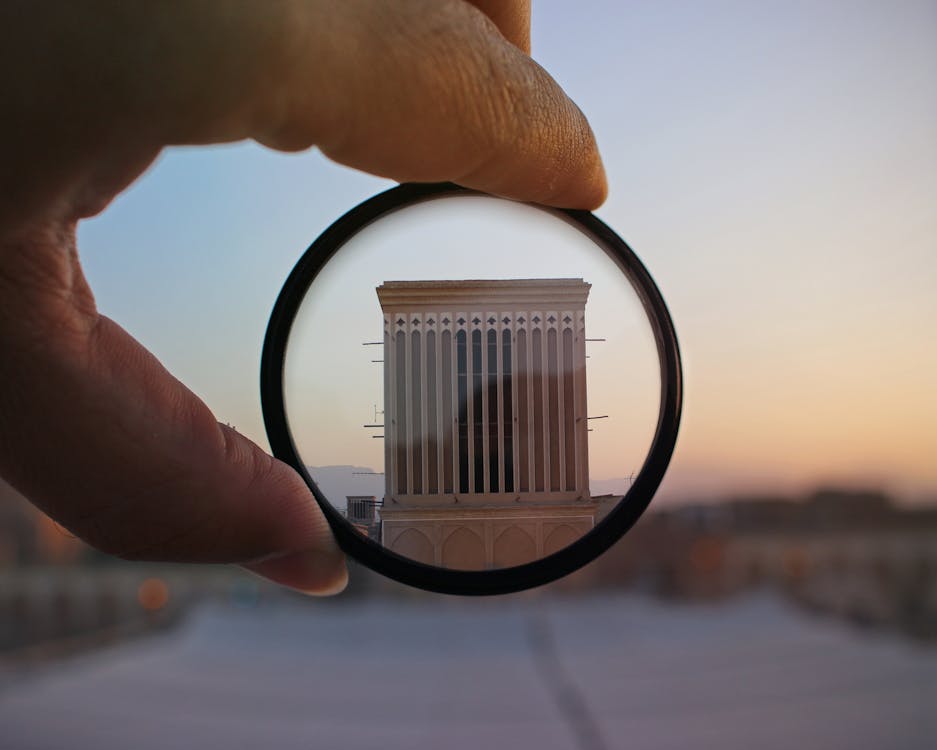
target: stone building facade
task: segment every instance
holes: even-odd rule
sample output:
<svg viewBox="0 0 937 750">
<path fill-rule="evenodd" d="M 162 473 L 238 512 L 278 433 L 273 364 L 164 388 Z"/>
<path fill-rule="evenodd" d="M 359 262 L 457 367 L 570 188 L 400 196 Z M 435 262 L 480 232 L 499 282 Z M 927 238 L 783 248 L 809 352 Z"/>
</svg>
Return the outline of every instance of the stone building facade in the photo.
<svg viewBox="0 0 937 750">
<path fill-rule="evenodd" d="M 585 311 L 590 285 L 579 279 L 526 279 L 479 281 L 389 281 L 376 288 L 384 320 L 385 496 L 382 508 L 382 543 L 393 551 L 422 562 L 458 569 L 486 569 L 517 565 L 558 551 L 592 528 L 597 508 L 589 493 L 585 363 Z"/>
</svg>

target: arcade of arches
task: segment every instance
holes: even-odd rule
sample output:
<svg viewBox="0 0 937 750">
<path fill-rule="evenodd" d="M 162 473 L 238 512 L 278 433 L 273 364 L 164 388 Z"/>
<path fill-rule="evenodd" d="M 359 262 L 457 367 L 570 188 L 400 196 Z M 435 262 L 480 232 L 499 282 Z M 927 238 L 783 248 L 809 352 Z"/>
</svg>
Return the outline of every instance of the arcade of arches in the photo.
<svg viewBox="0 0 937 750">
<path fill-rule="evenodd" d="M 561 550 L 594 527 L 592 507 L 573 506 L 553 506 L 541 515 L 535 515 L 528 509 L 502 509 L 482 508 L 457 511 L 446 509 L 411 509 L 392 512 L 383 522 L 383 543 L 394 552 L 421 563 L 462 570 L 478 570 L 511 567 L 543 558 Z"/>
</svg>

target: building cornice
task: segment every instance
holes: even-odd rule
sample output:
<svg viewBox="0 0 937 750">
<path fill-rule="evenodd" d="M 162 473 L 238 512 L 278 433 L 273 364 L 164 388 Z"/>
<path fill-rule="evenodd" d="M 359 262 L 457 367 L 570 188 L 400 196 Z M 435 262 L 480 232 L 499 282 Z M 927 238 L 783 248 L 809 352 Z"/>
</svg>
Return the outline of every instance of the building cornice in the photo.
<svg viewBox="0 0 937 750">
<path fill-rule="evenodd" d="M 375 289 L 384 312 L 435 310 L 477 309 L 488 311 L 527 309 L 581 309 L 585 304 L 592 285 L 579 278 L 561 278 L 557 279 L 443 280 L 421 281 L 387 281 Z"/>
<path fill-rule="evenodd" d="M 454 509 L 450 506 L 445 508 L 405 508 L 386 506 L 381 510 L 382 522 L 389 524 L 402 521 L 443 521 L 448 523 L 459 524 L 469 520 L 517 521 L 521 520 L 558 521 L 574 518 L 593 520 L 599 505 L 595 500 L 573 504 L 518 507 L 490 506 Z"/>
</svg>

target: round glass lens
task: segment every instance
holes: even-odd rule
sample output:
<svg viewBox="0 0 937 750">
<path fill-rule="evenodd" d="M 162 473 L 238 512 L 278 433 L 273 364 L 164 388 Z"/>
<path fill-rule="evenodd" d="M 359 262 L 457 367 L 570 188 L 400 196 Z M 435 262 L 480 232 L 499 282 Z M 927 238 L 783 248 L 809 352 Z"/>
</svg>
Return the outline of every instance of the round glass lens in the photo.
<svg viewBox="0 0 937 750">
<path fill-rule="evenodd" d="M 510 568 L 546 558 L 589 534 L 623 501 L 649 455 L 661 413 L 661 365 L 653 325 L 636 288 L 616 259 L 557 213 L 470 193 L 406 206 L 365 227 L 348 239 L 314 277 L 291 322 L 283 367 L 283 404 L 295 453 L 321 493 L 355 533 L 408 560 L 449 570 L 482 571 Z"/>
</svg>

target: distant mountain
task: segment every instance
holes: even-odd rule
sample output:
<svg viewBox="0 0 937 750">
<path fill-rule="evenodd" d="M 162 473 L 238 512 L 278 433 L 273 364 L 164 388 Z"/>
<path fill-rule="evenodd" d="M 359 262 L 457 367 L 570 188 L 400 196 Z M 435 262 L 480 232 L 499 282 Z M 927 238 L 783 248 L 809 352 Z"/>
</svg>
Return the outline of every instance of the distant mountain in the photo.
<svg viewBox="0 0 937 750">
<path fill-rule="evenodd" d="M 380 500 L 384 493 L 384 474 L 374 474 L 374 469 L 358 466 L 342 465 L 319 467 L 307 466 L 307 469 L 319 488 L 337 510 L 346 510 L 346 496 L 373 496 Z"/>
<path fill-rule="evenodd" d="M 605 495 L 624 495 L 630 486 L 630 478 L 626 477 L 625 478 L 594 480 L 590 480 L 590 493 L 595 497 Z"/>
</svg>

